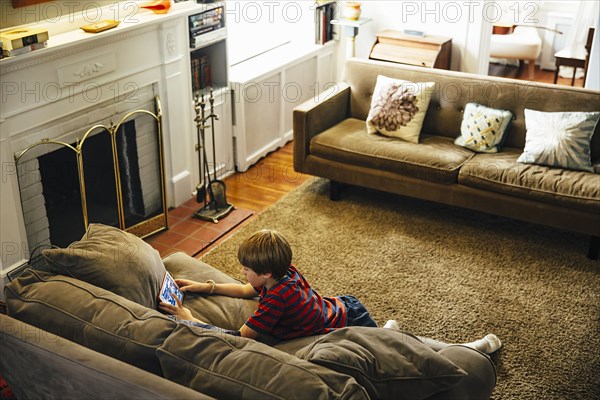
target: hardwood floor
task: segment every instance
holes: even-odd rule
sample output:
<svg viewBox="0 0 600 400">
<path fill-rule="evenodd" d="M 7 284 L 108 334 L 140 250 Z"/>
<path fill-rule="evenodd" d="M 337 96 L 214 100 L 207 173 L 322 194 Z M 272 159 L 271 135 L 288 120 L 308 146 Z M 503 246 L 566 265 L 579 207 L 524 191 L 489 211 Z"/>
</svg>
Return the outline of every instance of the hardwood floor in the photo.
<svg viewBox="0 0 600 400">
<path fill-rule="evenodd" d="M 529 80 L 528 70 L 526 67 L 522 68 L 494 63 L 490 63 L 489 67 L 488 74 L 492 76 L 496 76 L 522 80 Z M 536 66 L 534 73 L 535 82 L 537 82 L 553 84 L 554 75 L 554 71 L 543 70 L 538 66 Z M 557 81 L 557 85 L 571 86 L 571 78 L 563 78 L 559 76 Z M 575 80 L 574 87 L 583 87 L 584 83 L 582 78 Z"/>
<path fill-rule="evenodd" d="M 307 180 L 309 176 L 294 171 L 293 164 L 293 146 L 291 141 L 283 147 L 271 153 L 243 173 L 237 173 L 225 179 L 228 200 L 237 207 L 241 207 L 260 213 L 276 202 L 289 192 Z"/>
<path fill-rule="evenodd" d="M 191 216 L 200 206 L 193 198 L 181 206 L 169 212 L 170 230 L 148 238 L 149 243 L 159 250 L 163 257 L 175 251 L 183 251 L 196 257 L 200 257 L 237 231 L 288 193 L 306 181 L 310 176 L 295 172 L 293 166 L 293 146 L 290 142 L 283 147 L 269 154 L 243 173 L 237 172 L 225 179 L 227 199 L 237 210 L 216 224 L 196 219 Z M 490 64 L 489 74 L 493 76 L 502 76 L 517 79 L 528 80 L 527 67 L 520 70 L 516 67 L 504 66 L 497 64 Z M 554 72 L 535 69 L 535 82 L 553 83 Z M 571 79 L 559 77 L 558 84 L 569 85 Z M 575 80 L 575 86 L 583 87 L 583 79 Z"/>
<path fill-rule="evenodd" d="M 293 142 L 288 142 L 286 145 L 269 154 L 244 172 L 236 172 L 224 180 L 227 188 L 227 200 L 236 207 L 252 211 L 254 214 L 214 243 L 199 253 L 198 258 L 230 236 L 236 233 L 239 229 L 254 219 L 258 215 L 281 199 L 287 194 L 310 178 L 311 176 L 296 172 L 293 167 Z"/>
</svg>

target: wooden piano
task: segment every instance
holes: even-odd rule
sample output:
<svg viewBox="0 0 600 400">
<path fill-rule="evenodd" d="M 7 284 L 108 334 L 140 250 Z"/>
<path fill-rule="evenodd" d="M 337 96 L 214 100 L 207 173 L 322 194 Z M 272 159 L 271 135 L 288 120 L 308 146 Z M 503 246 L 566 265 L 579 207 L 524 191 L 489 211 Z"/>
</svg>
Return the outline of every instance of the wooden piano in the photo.
<svg viewBox="0 0 600 400">
<path fill-rule="evenodd" d="M 377 39 L 370 52 L 369 58 L 374 59 L 412 65 L 449 70 L 451 65 L 451 53 L 452 39 L 447 37 L 431 36 L 419 36 L 407 35 L 397 31 L 391 30 L 386 30 L 376 35 Z"/>
</svg>

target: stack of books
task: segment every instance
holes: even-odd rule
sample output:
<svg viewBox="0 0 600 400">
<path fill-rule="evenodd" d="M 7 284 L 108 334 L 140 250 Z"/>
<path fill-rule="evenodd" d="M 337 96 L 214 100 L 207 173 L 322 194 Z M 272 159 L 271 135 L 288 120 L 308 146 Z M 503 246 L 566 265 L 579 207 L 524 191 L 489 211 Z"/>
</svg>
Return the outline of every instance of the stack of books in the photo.
<svg viewBox="0 0 600 400">
<path fill-rule="evenodd" d="M 323 44 L 333 39 L 334 37 L 333 26 L 331 25 L 331 21 L 336 18 L 335 15 L 337 6 L 335 2 L 326 3 L 326 2 L 316 7 L 315 12 L 315 44 Z"/>
<path fill-rule="evenodd" d="M 225 27 L 224 10 L 224 6 L 219 6 L 197 14 L 192 15 L 188 17 L 189 24 L 190 44 L 190 48 L 196 48 L 199 44 L 200 38 L 203 34 L 217 30 Z"/>
<path fill-rule="evenodd" d="M 208 55 L 203 54 L 199 56 L 192 57 L 191 62 L 192 80 L 194 93 L 195 93 L 205 88 L 212 86 L 212 81 L 210 64 Z"/>
<path fill-rule="evenodd" d="M 7 57 L 16 56 L 47 47 L 47 42 L 49 38 L 48 30 L 29 28 L 27 29 L 16 29 L 9 31 L 0 33 L 0 40 L 2 43 L 2 56 Z"/>
</svg>

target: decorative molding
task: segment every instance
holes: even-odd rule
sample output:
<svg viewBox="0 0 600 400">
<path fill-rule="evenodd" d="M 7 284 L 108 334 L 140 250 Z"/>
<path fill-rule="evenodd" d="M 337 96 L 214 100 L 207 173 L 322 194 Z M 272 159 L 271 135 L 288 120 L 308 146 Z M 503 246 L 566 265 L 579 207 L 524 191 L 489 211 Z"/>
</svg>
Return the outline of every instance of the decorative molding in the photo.
<svg viewBox="0 0 600 400">
<path fill-rule="evenodd" d="M 111 72 L 117 69 L 116 57 L 114 51 L 102 54 L 97 56 L 58 68 L 57 72 L 59 80 L 60 88 L 85 81 L 93 77 L 97 77 Z"/>
<path fill-rule="evenodd" d="M 176 49 L 176 44 L 175 35 L 171 32 L 169 32 L 166 37 L 166 46 L 169 56 L 173 57 L 175 55 Z"/>
<path fill-rule="evenodd" d="M 61 59 L 74 54 L 81 53 L 82 49 L 87 49 L 126 40 L 158 29 L 157 25 L 149 25 L 138 29 L 133 29 L 120 34 L 106 35 L 100 38 L 90 37 L 89 40 L 82 40 L 70 42 L 62 45 L 54 46 L 28 53 L 24 55 L 5 59 L 0 61 L 3 75 L 11 72 L 49 62 L 54 60 Z"/>
<path fill-rule="evenodd" d="M 74 72 L 74 75 L 81 78 L 86 79 L 84 78 L 90 77 L 101 72 L 104 67 L 103 63 L 97 62 L 96 62 L 84 65 L 80 72 Z"/>
</svg>

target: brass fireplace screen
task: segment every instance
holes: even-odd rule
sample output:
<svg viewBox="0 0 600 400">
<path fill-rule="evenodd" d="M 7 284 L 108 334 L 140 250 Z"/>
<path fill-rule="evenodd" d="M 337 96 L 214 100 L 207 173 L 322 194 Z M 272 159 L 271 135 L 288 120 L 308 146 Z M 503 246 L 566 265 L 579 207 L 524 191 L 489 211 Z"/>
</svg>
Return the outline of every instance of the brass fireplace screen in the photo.
<svg viewBox="0 0 600 400">
<path fill-rule="evenodd" d="M 21 199 L 30 252 L 41 246 L 57 246 L 64 247 L 83 236 L 90 223 L 101 223 L 117 227 L 141 237 L 145 237 L 168 227 L 162 130 L 162 115 L 159 98 L 154 97 L 155 113 L 142 108 L 128 113 L 114 126 L 111 120 L 109 128 L 99 123 L 86 131 L 82 138 L 74 143 L 45 139 L 31 145 L 15 155 Z"/>
</svg>

